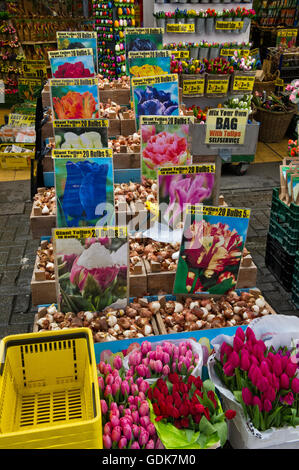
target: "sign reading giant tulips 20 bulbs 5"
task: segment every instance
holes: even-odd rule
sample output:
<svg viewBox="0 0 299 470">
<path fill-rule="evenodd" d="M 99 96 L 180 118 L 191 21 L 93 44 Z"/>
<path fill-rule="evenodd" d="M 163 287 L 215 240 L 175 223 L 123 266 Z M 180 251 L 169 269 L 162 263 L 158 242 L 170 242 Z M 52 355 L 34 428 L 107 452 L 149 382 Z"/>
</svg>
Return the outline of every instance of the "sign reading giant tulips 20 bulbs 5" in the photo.
<svg viewBox="0 0 299 470">
<path fill-rule="evenodd" d="M 128 302 L 129 290 L 129 247 L 126 227 L 119 227 L 95 227 L 60 229 L 53 229 L 52 236 L 54 246 L 55 264 L 55 274 L 58 304 L 59 311 L 65 313 L 70 312 L 77 313 L 81 311 L 89 312 L 101 311 L 108 307 L 119 308 L 125 308 Z"/>
<path fill-rule="evenodd" d="M 206 125 L 206 131 L 205 142 L 206 144 L 229 145 L 240 145 L 244 144 L 246 129 L 248 118 L 248 110 L 217 108 L 208 110 Z"/>
</svg>

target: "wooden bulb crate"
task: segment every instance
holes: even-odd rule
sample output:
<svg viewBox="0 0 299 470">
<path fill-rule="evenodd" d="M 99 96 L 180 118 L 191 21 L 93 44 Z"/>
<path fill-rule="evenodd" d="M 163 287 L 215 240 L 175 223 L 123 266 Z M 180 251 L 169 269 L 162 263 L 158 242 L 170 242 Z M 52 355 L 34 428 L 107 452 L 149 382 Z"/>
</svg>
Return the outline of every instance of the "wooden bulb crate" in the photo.
<svg viewBox="0 0 299 470">
<path fill-rule="evenodd" d="M 121 135 L 127 137 L 134 134 L 137 131 L 136 126 L 136 121 L 130 117 L 131 114 L 125 111 L 124 112 L 120 114 Z"/>
<path fill-rule="evenodd" d="M 133 269 L 134 270 L 130 270 L 130 277 L 129 275 L 130 280 L 129 283 L 130 297 L 142 297 L 146 295 L 148 291 L 147 280 L 147 274 L 143 260 L 142 260 L 136 264 Z"/>
<path fill-rule="evenodd" d="M 31 283 L 32 305 L 36 306 L 39 305 L 57 303 L 56 286 L 56 280 L 47 280 L 46 277 L 45 272 L 38 269 L 38 263 L 39 259 L 37 255 L 34 267 Z M 41 243 L 39 250 L 43 248 L 43 243 L 47 243 L 47 241 Z"/>
<path fill-rule="evenodd" d="M 37 207 L 33 204 L 32 210 L 30 216 L 30 227 L 33 239 L 39 239 L 44 236 L 52 236 L 52 228 L 56 228 L 56 213 L 51 215 L 42 215 L 42 209 L 39 207 Z M 38 193 L 42 193 L 48 189 L 46 188 L 38 188 Z"/>
</svg>

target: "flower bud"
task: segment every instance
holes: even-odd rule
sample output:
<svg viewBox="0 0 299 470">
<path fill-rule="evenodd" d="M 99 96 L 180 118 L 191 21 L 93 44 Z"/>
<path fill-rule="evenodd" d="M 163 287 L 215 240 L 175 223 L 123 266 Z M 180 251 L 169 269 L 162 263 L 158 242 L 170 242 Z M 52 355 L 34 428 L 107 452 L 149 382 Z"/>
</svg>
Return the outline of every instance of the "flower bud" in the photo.
<svg viewBox="0 0 299 470">
<path fill-rule="evenodd" d="M 108 406 L 105 400 L 101 400 L 100 402 L 101 404 L 101 408 L 102 414 L 104 414 L 105 415 L 108 411 Z"/>
<path fill-rule="evenodd" d="M 105 449 L 111 449 L 112 446 L 112 442 L 111 438 L 108 434 L 104 434 L 106 435 L 103 435 L 103 444 Z"/>
<path fill-rule="evenodd" d="M 117 356 L 114 357 L 113 364 L 114 368 L 118 370 L 121 369 L 122 365 L 122 361 L 121 357 L 117 355 Z"/>
</svg>

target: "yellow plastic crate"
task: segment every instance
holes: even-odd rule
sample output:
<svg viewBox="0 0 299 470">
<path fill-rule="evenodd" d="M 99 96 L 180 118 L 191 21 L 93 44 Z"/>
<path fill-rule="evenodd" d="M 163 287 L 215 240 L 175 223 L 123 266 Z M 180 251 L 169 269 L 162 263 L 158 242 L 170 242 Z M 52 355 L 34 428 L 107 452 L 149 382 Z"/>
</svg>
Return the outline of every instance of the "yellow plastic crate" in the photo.
<svg viewBox="0 0 299 470">
<path fill-rule="evenodd" d="M 102 449 L 102 430 L 100 402 L 94 348 L 91 331 L 87 328 L 15 335 L 3 338 L 0 345 L 0 449 Z"/>
</svg>

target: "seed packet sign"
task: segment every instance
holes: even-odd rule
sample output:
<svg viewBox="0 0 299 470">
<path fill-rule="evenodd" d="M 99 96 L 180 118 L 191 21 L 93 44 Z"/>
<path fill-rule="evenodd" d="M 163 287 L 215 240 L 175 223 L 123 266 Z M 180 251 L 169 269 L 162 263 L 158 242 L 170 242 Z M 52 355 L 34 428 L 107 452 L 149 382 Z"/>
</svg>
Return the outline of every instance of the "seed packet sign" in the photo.
<svg viewBox="0 0 299 470">
<path fill-rule="evenodd" d="M 75 119 L 89 119 L 96 118 L 99 110 L 99 101 L 98 80 L 94 78 L 88 78 L 86 79 L 51 79 L 50 84 L 51 96 L 54 119 L 58 120 Z"/>
<path fill-rule="evenodd" d="M 96 150 L 86 149 L 84 150 L 54 150 L 53 153 L 55 173 L 55 181 L 57 212 L 57 227 L 80 227 L 103 226 L 110 225 L 115 221 L 113 174 L 113 159 L 111 149 Z"/>
<path fill-rule="evenodd" d="M 170 74 L 170 66 L 172 54 L 171 51 L 165 50 L 159 51 L 148 51 L 132 52 L 132 51 L 128 53 L 129 69 L 129 73 L 131 77 L 143 77 Z"/>
<path fill-rule="evenodd" d="M 211 205 L 216 204 L 216 198 L 215 185 L 216 181 L 215 174 L 215 164 L 207 164 L 205 165 L 194 165 L 158 168 L 158 188 L 160 215 L 160 223 L 172 229 L 180 229 L 183 225 L 185 212 L 189 204 L 200 204 Z"/>
<path fill-rule="evenodd" d="M 94 64 L 93 51 L 90 47 L 86 49 L 62 50 L 52 51 L 48 52 L 49 59 L 51 67 L 52 77 L 55 78 L 90 78 L 95 76 L 95 68 Z"/>
<path fill-rule="evenodd" d="M 128 268 L 129 256 L 127 233 L 126 227 L 104 227 L 106 228 L 64 229 L 53 229 L 53 236 L 57 295 L 59 310 L 64 313 L 70 312 L 77 313 L 81 311 L 102 311 L 108 307 L 123 308 L 128 304 L 129 286 L 129 272 Z"/>
<path fill-rule="evenodd" d="M 250 215 L 250 210 L 222 207 L 217 207 L 198 205 L 190 205 L 186 211 L 185 223 L 174 287 L 174 294 L 187 294 L 206 293 L 218 295 L 224 294 L 236 286 L 242 254 L 246 239 Z"/>
<path fill-rule="evenodd" d="M 55 120 L 53 123 L 55 139 L 55 149 L 104 149 L 108 148 L 108 119 L 93 119 L 77 120 Z"/>
<path fill-rule="evenodd" d="M 244 144 L 246 129 L 248 118 L 248 110 L 216 108 L 208 110 L 206 124 L 206 130 L 205 143 L 211 145 L 215 144 L 220 145 L 240 145 Z"/>
<path fill-rule="evenodd" d="M 277 34 L 276 45 L 277 46 L 290 48 L 295 46 L 296 44 L 296 40 L 298 32 L 298 30 L 296 29 L 280 29 L 282 30 L 278 30 Z"/>
<path fill-rule="evenodd" d="M 95 70 L 98 70 L 97 65 L 98 64 L 97 59 L 97 32 L 86 31 L 78 32 L 67 31 L 65 32 L 57 32 L 56 35 L 57 41 L 57 45 L 59 50 L 82 49 L 92 49 L 93 51 L 94 64 Z"/>
<path fill-rule="evenodd" d="M 170 117 L 154 116 L 142 116 L 140 120 L 141 130 L 141 163 L 142 175 L 147 178 L 157 179 L 157 172 L 159 168 L 166 167 L 170 167 L 182 165 L 192 165 L 192 157 L 190 151 L 191 146 L 189 129 L 195 118 L 191 116 Z"/>
<path fill-rule="evenodd" d="M 37 102 L 36 101 L 37 97 L 38 97 L 42 90 L 44 85 L 44 79 L 36 78 L 31 78 L 25 77 L 27 78 L 19 78 L 18 81 L 18 92 L 20 100 L 31 101 Z"/>
<path fill-rule="evenodd" d="M 132 77 L 131 82 L 137 130 L 139 128 L 139 120 L 140 116 L 179 116 L 179 97 L 178 74 L 170 74 L 168 75 L 157 76 L 153 77 L 141 78 Z"/>
</svg>

